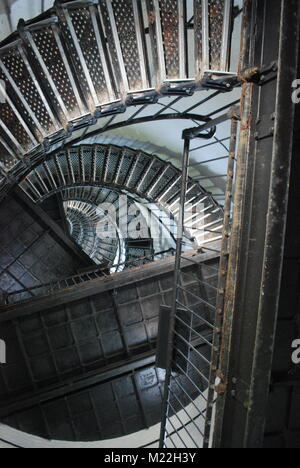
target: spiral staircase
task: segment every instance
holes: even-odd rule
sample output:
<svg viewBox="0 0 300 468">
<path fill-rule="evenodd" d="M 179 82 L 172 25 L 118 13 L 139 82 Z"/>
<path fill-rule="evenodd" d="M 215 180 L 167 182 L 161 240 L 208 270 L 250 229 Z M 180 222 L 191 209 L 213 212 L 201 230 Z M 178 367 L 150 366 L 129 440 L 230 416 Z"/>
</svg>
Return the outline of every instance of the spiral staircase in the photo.
<svg viewBox="0 0 300 468">
<path fill-rule="evenodd" d="M 234 3 L 230 0 L 91 0 L 55 1 L 54 7 L 37 18 L 19 22 L 18 30 L 0 45 L 0 90 L 7 98 L 0 106 L 0 215 L 7 220 L 2 233 L 0 286 L 4 297 L 0 311 L 2 337 L 16 349 L 8 364 L 1 367 L 0 394 L 4 402 L 0 407 L 0 420 L 9 426 L 44 438 L 76 441 L 108 439 L 142 430 L 160 422 L 163 379 L 154 366 L 160 300 L 167 305 L 172 289 L 174 240 L 167 246 L 153 242 L 153 234 L 129 240 L 120 233 L 116 238 L 98 239 L 94 226 L 106 215 L 96 210 L 101 203 L 111 202 L 119 215 L 119 197 L 126 195 L 132 203 L 147 203 L 151 213 L 163 213 L 174 221 L 175 229 L 180 219 L 179 203 L 182 184 L 182 172 L 170 162 L 141 150 L 102 144 L 71 144 L 81 131 L 102 123 L 104 130 L 110 121 L 134 106 L 140 111 L 168 96 L 180 99 L 209 88 L 225 93 L 235 76 L 229 69 Z M 196 343 L 208 358 L 212 331 L 204 325 L 212 318 L 208 302 L 216 302 L 219 255 L 215 249 L 222 237 L 223 209 L 201 182 L 190 177 L 187 182 L 186 204 L 193 209 L 201 206 L 201 223 L 205 235 L 199 242 L 194 225 L 187 224 L 184 234 L 188 259 L 185 264 L 185 283 L 190 293 L 206 298 L 195 303 L 203 319 L 195 325 L 204 338 Z M 197 383 L 203 392 L 207 388 L 208 366 L 195 362 L 203 371 Z M 109 411 L 118 413 L 115 425 L 109 418 Z M 211 139 L 212 133 L 202 133 L 202 138 Z M 126 408 L 130 403 L 134 409 L 130 415 Z M 127 391 L 121 396 L 117 384 Z M 196 250 L 208 245 L 208 251 Z M 34 263 L 28 257 L 28 252 L 34 256 Z M 19 235 L 24 225 L 24 237 Z"/>
<path fill-rule="evenodd" d="M 190 95 L 195 89 L 203 87 L 213 75 L 225 75 L 228 71 L 232 14 L 232 0 L 195 0 L 193 7 L 193 28 L 186 20 L 186 1 L 150 0 L 146 2 L 109 0 L 104 1 L 78 1 L 56 2 L 55 7 L 38 18 L 26 23 L 20 21 L 18 31 L 3 43 L 0 49 L 0 69 L 1 91 L 6 90 L 7 98 L 1 105 L 0 135 L 2 176 L 17 166 L 28 165 L 38 154 L 47 152 L 56 141 L 64 139 L 77 129 L 89 125 L 99 119 L 125 111 L 127 106 L 155 102 L 164 95 Z"/>
</svg>

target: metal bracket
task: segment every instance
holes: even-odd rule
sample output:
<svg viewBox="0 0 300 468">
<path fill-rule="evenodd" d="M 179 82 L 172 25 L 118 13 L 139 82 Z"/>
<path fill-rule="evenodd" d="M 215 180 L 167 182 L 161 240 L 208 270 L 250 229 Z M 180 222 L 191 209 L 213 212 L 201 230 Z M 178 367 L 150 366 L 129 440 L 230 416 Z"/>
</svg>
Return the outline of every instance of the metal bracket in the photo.
<svg viewBox="0 0 300 468">
<path fill-rule="evenodd" d="M 240 85 L 240 81 L 238 77 L 239 76 L 232 76 L 213 79 L 211 74 L 207 74 L 203 76 L 205 77 L 201 80 L 201 87 L 205 89 L 219 90 L 222 92 L 231 92 L 236 86 Z"/>
<path fill-rule="evenodd" d="M 215 134 L 217 125 L 224 122 L 224 121 L 229 120 L 235 119 L 236 120 L 240 120 L 240 107 L 235 106 L 230 108 L 227 112 L 214 120 L 209 118 L 207 119 L 207 123 L 198 127 L 196 127 L 184 130 L 182 136 L 183 139 L 192 139 L 197 138 L 208 139 L 212 138 Z M 200 133 L 206 130 L 210 130 L 210 133 Z"/>
<path fill-rule="evenodd" d="M 213 138 L 216 132 L 216 126 L 212 126 L 210 129 L 209 133 L 202 133 L 203 129 L 199 128 L 201 127 L 196 127 L 184 130 L 182 135 L 182 139 L 184 140 L 188 139 L 191 140 L 197 138 L 209 140 L 209 139 Z"/>
<path fill-rule="evenodd" d="M 274 136 L 274 122 L 276 117 L 274 113 L 270 114 L 267 114 L 259 117 L 256 121 L 257 131 L 256 131 L 254 136 L 256 141 L 260 141 Z"/>
<path fill-rule="evenodd" d="M 160 90 L 161 97 L 166 96 L 184 96 L 189 97 L 193 96 L 194 93 L 197 87 L 194 83 L 190 84 L 184 84 L 177 86 L 173 87 L 168 84 L 163 85 Z"/>
<path fill-rule="evenodd" d="M 278 63 L 275 61 L 269 65 L 261 68 L 257 67 L 245 70 L 240 73 L 239 79 L 244 82 L 253 83 L 257 84 L 257 85 L 261 86 L 276 78 L 278 71 Z"/>
<path fill-rule="evenodd" d="M 144 95 L 136 97 L 134 96 L 128 96 L 126 100 L 126 106 L 134 106 L 151 104 L 155 104 L 159 101 L 160 97 L 161 97 L 159 93 L 155 92 L 151 92 L 153 93 L 148 93 Z"/>
<path fill-rule="evenodd" d="M 99 117 L 104 117 L 116 115 L 123 113 L 125 113 L 127 108 L 126 107 L 124 104 L 116 104 L 118 105 L 114 105 L 107 108 L 101 108 L 101 112 L 97 115 L 99 115 Z"/>
</svg>

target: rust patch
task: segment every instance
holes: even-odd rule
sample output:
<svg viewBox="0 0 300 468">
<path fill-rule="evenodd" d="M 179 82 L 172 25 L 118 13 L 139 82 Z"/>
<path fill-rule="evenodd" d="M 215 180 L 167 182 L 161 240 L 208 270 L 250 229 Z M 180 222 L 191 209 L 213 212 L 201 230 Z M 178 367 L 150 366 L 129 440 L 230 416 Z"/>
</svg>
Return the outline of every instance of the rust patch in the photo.
<svg viewBox="0 0 300 468">
<path fill-rule="evenodd" d="M 215 386 L 215 390 L 218 395 L 224 395 L 227 391 L 227 383 L 225 378 L 221 370 L 219 369 L 218 369 L 216 374 L 217 376 L 221 381 L 218 385 Z"/>
<path fill-rule="evenodd" d="M 155 13 L 154 11 L 150 11 L 148 17 L 149 24 L 153 24 L 151 25 L 155 24 Z"/>
<path fill-rule="evenodd" d="M 218 12 L 216 7 L 212 7 L 210 10 L 210 16 L 215 19 L 218 18 Z"/>
<path fill-rule="evenodd" d="M 238 78 L 243 82 L 258 82 L 260 78 L 260 68 L 258 67 L 254 67 L 240 72 Z"/>
<path fill-rule="evenodd" d="M 249 93 L 249 87 L 249 83 L 245 82 L 244 83 L 242 87 L 241 106 L 241 114 L 242 118 L 241 125 L 241 132 L 250 130 L 251 129 L 253 120 L 253 114 L 250 108 L 246 119 L 245 116 L 245 108 L 247 97 Z M 243 137 L 243 133 L 242 133 L 240 138 L 242 139 Z M 251 86 L 253 87 L 253 84 L 250 85 Z"/>
<path fill-rule="evenodd" d="M 220 384 L 215 387 L 215 389 L 217 394 L 220 395 L 224 395 L 227 391 L 227 386 L 224 384 Z"/>
</svg>

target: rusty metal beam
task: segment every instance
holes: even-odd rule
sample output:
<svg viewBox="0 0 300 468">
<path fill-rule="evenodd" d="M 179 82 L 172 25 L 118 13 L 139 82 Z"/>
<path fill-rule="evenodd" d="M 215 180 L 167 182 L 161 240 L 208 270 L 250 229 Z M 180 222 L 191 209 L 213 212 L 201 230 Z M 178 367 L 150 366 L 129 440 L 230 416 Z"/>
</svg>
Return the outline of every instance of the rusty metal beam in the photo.
<svg viewBox="0 0 300 468">
<path fill-rule="evenodd" d="M 287 210 L 288 189 L 292 151 L 294 108 L 291 98 L 291 84 L 296 77 L 299 40 L 299 6 L 296 0 L 250 0 L 245 2 L 247 41 L 243 44 L 244 66 L 258 72 L 245 75 L 242 102 L 242 128 L 238 158 L 238 171 L 230 264 L 227 290 L 225 323 L 223 333 L 223 350 L 219 372 L 222 388 L 217 407 L 214 446 L 224 448 L 262 448 L 269 389 L 280 288 Z M 263 69 L 270 70 L 270 76 L 264 76 Z"/>
</svg>

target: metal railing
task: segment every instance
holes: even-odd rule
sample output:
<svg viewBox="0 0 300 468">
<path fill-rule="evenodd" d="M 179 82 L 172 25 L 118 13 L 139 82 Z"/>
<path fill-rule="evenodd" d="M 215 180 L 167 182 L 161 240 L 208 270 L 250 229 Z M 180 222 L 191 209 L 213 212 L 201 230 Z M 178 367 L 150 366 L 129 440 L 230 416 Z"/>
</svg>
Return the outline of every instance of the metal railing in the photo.
<svg viewBox="0 0 300 468">
<path fill-rule="evenodd" d="M 227 119 L 231 119 L 231 131 L 226 184 L 223 225 L 218 228 L 221 235 L 219 268 L 207 265 L 217 279 L 216 285 L 206 282 L 203 292 L 194 293 L 185 288 L 186 276 L 182 269 L 182 260 L 185 259 L 183 245 L 183 234 L 187 228 L 192 229 L 186 222 L 187 183 L 189 174 L 190 148 L 191 139 L 197 138 L 197 132 L 204 129 L 192 129 L 184 132 L 184 150 L 182 168 L 182 179 L 177 246 L 176 252 L 174 286 L 168 329 L 165 387 L 164 394 L 160 442 L 160 448 L 209 448 L 212 436 L 214 407 L 218 392 L 217 373 L 219 363 L 225 290 L 229 252 L 235 170 L 236 152 L 236 145 L 239 122 L 239 110 L 233 107 L 227 115 Z M 198 230 L 197 225 L 192 225 L 193 229 Z"/>
<path fill-rule="evenodd" d="M 46 283 L 42 283 L 29 288 L 25 288 L 7 293 L 2 292 L 2 300 L 5 305 L 29 299 L 37 296 L 50 294 L 59 291 L 73 287 L 86 282 L 96 280 L 100 278 L 111 276 L 110 270 L 115 270 L 115 272 L 121 271 L 120 268 L 132 268 L 155 261 L 155 259 L 162 259 L 169 256 L 173 256 L 176 251 L 172 248 L 168 249 L 168 250 L 150 254 L 150 255 L 132 259 L 112 266 L 101 266 L 95 269 L 92 269 L 79 274 Z"/>
</svg>

